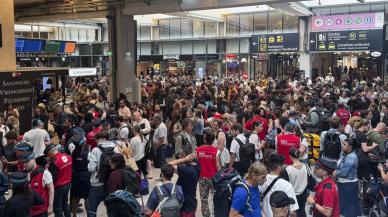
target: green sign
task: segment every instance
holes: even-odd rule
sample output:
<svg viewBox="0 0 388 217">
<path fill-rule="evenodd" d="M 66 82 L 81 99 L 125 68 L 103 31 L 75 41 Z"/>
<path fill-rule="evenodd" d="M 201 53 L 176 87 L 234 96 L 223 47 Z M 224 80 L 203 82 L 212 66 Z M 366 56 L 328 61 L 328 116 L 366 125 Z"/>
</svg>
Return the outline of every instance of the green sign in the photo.
<svg viewBox="0 0 388 217">
<path fill-rule="evenodd" d="M 112 51 L 106 51 L 106 55 L 111 57 L 112 55 Z"/>
</svg>

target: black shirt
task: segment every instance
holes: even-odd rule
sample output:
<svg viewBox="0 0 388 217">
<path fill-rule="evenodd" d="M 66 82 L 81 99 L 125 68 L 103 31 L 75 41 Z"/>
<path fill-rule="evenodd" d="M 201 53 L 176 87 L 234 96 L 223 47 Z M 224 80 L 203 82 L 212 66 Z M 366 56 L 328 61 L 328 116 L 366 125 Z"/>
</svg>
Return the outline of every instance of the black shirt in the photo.
<svg viewBox="0 0 388 217">
<path fill-rule="evenodd" d="M 34 191 L 31 191 L 32 195 L 32 197 L 26 198 L 25 197 L 21 195 L 17 195 L 13 196 L 6 202 L 4 210 L 4 215 L 3 213 L 2 217 L 31 217 L 30 210 L 34 205 L 40 205 L 44 204 L 44 200 Z"/>
<path fill-rule="evenodd" d="M 189 212 L 194 210 L 197 208 L 196 191 L 199 178 L 200 171 L 200 167 L 198 163 L 196 161 L 195 165 L 191 164 L 188 164 L 178 165 L 177 169 L 178 175 L 179 177 L 176 184 L 181 186 L 184 193 L 184 200 L 181 209 L 183 211 Z"/>
</svg>

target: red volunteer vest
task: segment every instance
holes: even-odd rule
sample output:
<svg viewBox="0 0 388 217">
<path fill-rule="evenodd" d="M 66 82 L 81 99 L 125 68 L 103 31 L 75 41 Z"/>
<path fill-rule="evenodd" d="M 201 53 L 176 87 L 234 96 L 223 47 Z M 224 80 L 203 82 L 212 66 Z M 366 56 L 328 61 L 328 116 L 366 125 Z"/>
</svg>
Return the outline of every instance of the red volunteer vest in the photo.
<svg viewBox="0 0 388 217">
<path fill-rule="evenodd" d="M 217 173 L 216 160 L 217 148 L 216 148 L 212 146 L 205 145 L 198 147 L 196 150 L 197 154 L 197 158 L 201 168 L 200 175 L 200 177 L 209 178 L 209 179 L 215 177 L 213 176 Z"/>
<path fill-rule="evenodd" d="M 348 121 L 350 118 L 350 112 L 343 108 L 341 108 L 336 111 L 336 115 L 340 120 L 343 126 L 346 126 L 348 122 Z"/>
<path fill-rule="evenodd" d="M 292 162 L 289 155 L 289 151 L 292 147 L 293 148 L 299 149 L 300 145 L 300 138 L 297 136 L 293 134 L 292 134 L 284 133 L 286 134 L 281 134 L 277 136 L 277 152 L 279 155 L 283 155 L 285 158 L 285 163 L 286 165 L 290 165 L 293 163 Z"/>
<path fill-rule="evenodd" d="M 48 188 L 46 188 L 43 184 L 43 177 L 44 169 L 42 168 L 36 167 L 34 171 L 31 173 L 29 187 L 32 189 L 44 200 L 44 204 L 36 206 L 33 206 L 31 210 L 31 215 L 33 216 L 41 214 L 48 211 L 48 207 L 49 193 Z"/>
<path fill-rule="evenodd" d="M 70 183 L 71 183 L 72 175 L 72 159 L 69 155 L 60 153 L 59 153 L 54 157 L 53 161 L 58 171 L 58 174 L 54 183 L 54 186 L 55 188 L 64 186 Z"/>
</svg>

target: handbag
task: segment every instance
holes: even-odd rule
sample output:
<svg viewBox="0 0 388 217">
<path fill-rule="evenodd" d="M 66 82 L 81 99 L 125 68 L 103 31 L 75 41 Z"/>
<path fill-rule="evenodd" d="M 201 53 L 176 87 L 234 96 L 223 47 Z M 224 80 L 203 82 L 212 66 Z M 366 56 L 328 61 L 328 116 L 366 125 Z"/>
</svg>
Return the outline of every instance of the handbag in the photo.
<svg viewBox="0 0 388 217">
<path fill-rule="evenodd" d="M 314 177 L 310 168 L 307 164 L 304 164 L 306 168 L 307 172 L 308 183 L 306 188 L 310 191 L 315 191 L 315 187 L 317 183 Z"/>
</svg>

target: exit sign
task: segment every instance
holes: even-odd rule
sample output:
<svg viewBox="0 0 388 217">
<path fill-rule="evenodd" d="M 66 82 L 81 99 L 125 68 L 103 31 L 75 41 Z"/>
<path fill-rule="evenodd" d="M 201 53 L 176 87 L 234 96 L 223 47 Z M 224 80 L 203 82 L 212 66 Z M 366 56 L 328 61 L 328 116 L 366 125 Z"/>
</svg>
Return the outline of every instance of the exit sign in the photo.
<svg viewBox="0 0 388 217">
<path fill-rule="evenodd" d="M 106 51 L 106 55 L 111 57 L 112 55 L 112 51 Z"/>
</svg>

